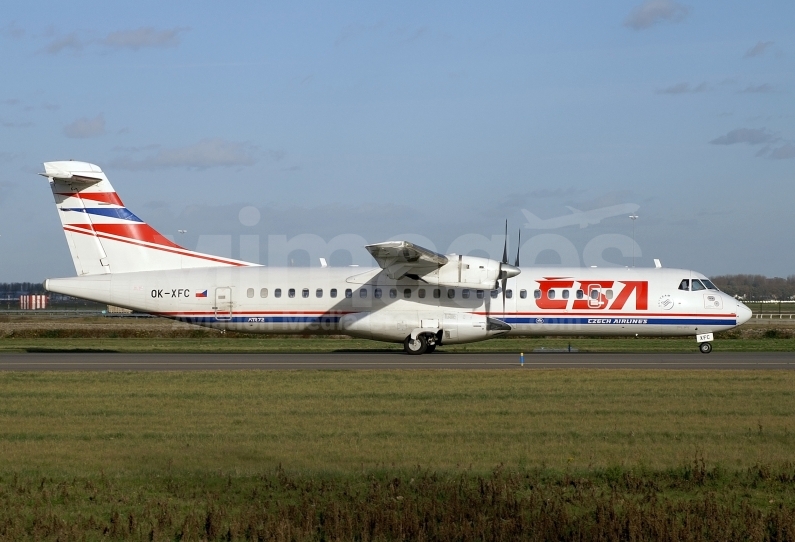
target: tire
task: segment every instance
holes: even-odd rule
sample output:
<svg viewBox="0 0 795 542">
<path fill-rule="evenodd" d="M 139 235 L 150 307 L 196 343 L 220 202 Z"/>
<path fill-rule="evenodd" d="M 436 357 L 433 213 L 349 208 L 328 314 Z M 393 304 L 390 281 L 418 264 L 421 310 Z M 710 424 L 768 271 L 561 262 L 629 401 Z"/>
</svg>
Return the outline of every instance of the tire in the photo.
<svg viewBox="0 0 795 542">
<path fill-rule="evenodd" d="M 712 351 L 712 347 L 711 343 L 707 342 L 704 342 L 699 344 L 699 349 L 703 354 L 708 354 Z"/>
<path fill-rule="evenodd" d="M 413 355 L 420 355 L 426 352 L 428 346 L 426 338 L 420 334 L 416 340 L 412 340 L 408 335 L 404 341 L 404 350 L 406 354 Z"/>
<path fill-rule="evenodd" d="M 435 350 L 437 346 L 437 344 L 433 344 L 435 345 L 428 345 L 425 352 L 427 354 L 433 353 Z"/>
</svg>

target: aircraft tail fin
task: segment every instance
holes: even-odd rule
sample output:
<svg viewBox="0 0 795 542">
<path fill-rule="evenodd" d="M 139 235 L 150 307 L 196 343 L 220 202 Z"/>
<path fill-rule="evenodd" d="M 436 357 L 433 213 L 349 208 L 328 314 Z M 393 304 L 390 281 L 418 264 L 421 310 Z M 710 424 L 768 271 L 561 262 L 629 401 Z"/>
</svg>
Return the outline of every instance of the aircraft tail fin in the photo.
<svg viewBox="0 0 795 542">
<path fill-rule="evenodd" d="M 70 161 L 44 162 L 45 172 L 40 175 L 48 178 L 78 276 L 131 272 L 218 266 L 246 266 L 255 264 L 190 251 L 169 240 L 126 208 L 101 169 L 93 163 Z"/>
</svg>

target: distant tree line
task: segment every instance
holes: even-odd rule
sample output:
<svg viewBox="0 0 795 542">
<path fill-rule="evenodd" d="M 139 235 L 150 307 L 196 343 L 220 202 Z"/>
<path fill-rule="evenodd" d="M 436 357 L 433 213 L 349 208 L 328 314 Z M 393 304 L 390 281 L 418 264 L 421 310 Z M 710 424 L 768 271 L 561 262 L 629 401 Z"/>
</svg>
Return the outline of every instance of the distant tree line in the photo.
<svg viewBox="0 0 795 542">
<path fill-rule="evenodd" d="M 795 274 L 785 278 L 776 277 L 770 278 L 760 275 L 738 274 L 740 275 L 726 275 L 711 277 L 715 285 L 725 292 L 734 296 L 738 296 L 748 301 L 757 300 L 795 300 Z"/>
<path fill-rule="evenodd" d="M 38 294 L 45 294 L 47 293 L 42 283 L 20 282 L 15 282 L 11 283 L 0 283 L 0 297 L 6 298 L 7 297 L 18 297 L 19 295 Z"/>
</svg>

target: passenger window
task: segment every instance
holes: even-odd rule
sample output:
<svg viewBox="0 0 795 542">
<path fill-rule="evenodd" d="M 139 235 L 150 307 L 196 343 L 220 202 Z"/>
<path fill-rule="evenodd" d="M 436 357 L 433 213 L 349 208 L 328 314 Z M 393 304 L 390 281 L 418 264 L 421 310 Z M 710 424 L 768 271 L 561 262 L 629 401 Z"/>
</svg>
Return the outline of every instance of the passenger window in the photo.
<svg viewBox="0 0 795 542">
<path fill-rule="evenodd" d="M 484 290 L 477 290 L 476 293 L 477 298 L 479 299 L 483 299 L 484 297 Z"/>
<path fill-rule="evenodd" d="M 280 288 L 278 288 L 274 290 L 274 295 L 276 298 L 280 298 L 282 292 Z"/>
<path fill-rule="evenodd" d="M 541 299 L 542 295 L 542 294 L 541 290 L 537 289 L 535 291 L 534 289 L 533 295 L 535 299 Z"/>
<path fill-rule="evenodd" d="M 512 289 L 508 289 L 506 292 L 506 298 L 511 299 L 513 295 Z"/>
<path fill-rule="evenodd" d="M 382 290 L 379 288 L 375 288 L 374 291 L 374 298 L 380 299 L 382 296 Z"/>
<path fill-rule="evenodd" d="M 323 290 L 321 289 L 316 289 L 316 297 L 318 298 L 322 298 L 323 296 Z"/>
<path fill-rule="evenodd" d="M 254 289 L 252 288 L 248 288 L 247 291 L 247 297 L 249 298 L 253 298 L 254 296 Z"/>
<path fill-rule="evenodd" d="M 451 299 L 455 298 L 455 290 L 453 289 L 448 289 L 447 294 L 448 298 Z"/>
<path fill-rule="evenodd" d="M 605 295 L 607 299 L 612 299 L 613 297 L 613 293 L 612 289 L 608 289 L 607 291 L 606 289 Z"/>
<path fill-rule="evenodd" d="M 337 296 L 337 289 L 331 289 L 330 292 L 330 297 L 332 298 L 336 298 Z"/>
<path fill-rule="evenodd" d="M 391 288 L 389 292 L 389 297 L 395 299 L 393 298 L 397 298 L 397 291 L 395 288 Z"/>
<path fill-rule="evenodd" d="M 688 291 L 689 289 L 689 279 L 683 279 L 680 283 L 678 287 L 679 290 Z"/>
<path fill-rule="evenodd" d="M 441 296 L 441 290 L 437 288 L 433 290 L 433 296 L 435 299 L 439 299 Z"/>
<path fill-rule="evenodd" d="M 547 292 L 548 299 L 552 300 L 555 299 L 556 295 L 555 290 L 552 289 Z"/>
<path fill-rule="evenodd" d="M 346 289 L 345 292 L 345 297 L 348 298 L 352 298 L 352 290 L 350 289 Z"/>
<path fill-rule="evenodd" d="M 369 291 L 365 288 L 361 288 L 360 291 L 360 298 L 367 298 L 368 292 Z"/>
<path fill-rule="evenodd" d="M 260 297 L 263 298 L 267 298 L 268 296 L 268 289 L 266 288 L 262 288 L 260 291 Z"/>
<path fill-rule="evenodd" d="M 403 292 L 404 298 L 408 299 L 411 298 L 411 293 L 412 293 L 410 288 L 405 288 Z"/>
<path fill-rule="evenodd" d="M 302 297 L 305 298 L 309 298 L 309 290 L 308 288 L 304 288 L 303 290 L 302 288 Z"/>
<path fill-rule="evenodd" d="M 421 298 L 425 298 L 426 296 L 426 290 L 422 288 L 421 287 L 418 291 L 418 297 Z"/>
<path fill-rule="evenodd" d="M 583 290 L 580 289 L 576 291 L 576 298 L 579 299 L 583 299 L 584 295 L 584 294 Z"/>
<path fill-rule="evenodd" d="M 491 290 L 490 293 L 490 297 L 493 299 L 497 299 L 499 292 L 498 290 Z"/>
<path fill-rule="evenodd" d="M 592 289 L 590 293 L 590 298 L 594 300 L 600 299 L 599 298 L 599 290 L 597 289 Z"/>
<path fill-rule="evenodd" d="M 470 294 L 470 293 L 469 289 L 463 289 L 462 292 L 462 298 L 467 299 L 469 298 Z"/>
<path fill-rule="evenodd" d="M 288 290 L 288 297 L 290 298 L 294 298 L 295 296 L 295 289 L 292 288 Z"/>
<path fill-rule="evenodd" d="M 691 282 L 691 290 L 693 291 L 697 291 L 706 289 L 700 280 L 694 279 Z"/>
<path fill-rule="evenodd" d="M 570 295 L 570 291 L 568 290 L 563 290 L 562 293 L 562 298 L 565 299 L 569 299 Z"/>
<path fill-rule="evenodd" d="M 525 289 L 521 289 L 523 290 L 520 290 L 520 298 L 522 299 L 526 299 L 527 297 L 527 292 Z"/>
</svg>

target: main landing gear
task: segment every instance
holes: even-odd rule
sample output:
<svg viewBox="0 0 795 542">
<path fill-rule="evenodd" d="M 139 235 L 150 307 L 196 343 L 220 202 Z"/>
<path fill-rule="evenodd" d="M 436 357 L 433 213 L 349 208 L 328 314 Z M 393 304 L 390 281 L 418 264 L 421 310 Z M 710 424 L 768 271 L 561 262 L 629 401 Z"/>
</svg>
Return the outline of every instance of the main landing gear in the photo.
<svg viewBox="0 0 795 542">
<path fill-rule="evenodd" d="M 404 341 L 404 350 L 406 354 L 413 355 L 420 355 L 426 353 L 432 353 L 436 348 L 438 344 L 436 335 L 432 334 L 420 334 L 413 340 L 409 334 Z"/>
</svg>

